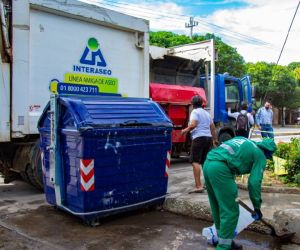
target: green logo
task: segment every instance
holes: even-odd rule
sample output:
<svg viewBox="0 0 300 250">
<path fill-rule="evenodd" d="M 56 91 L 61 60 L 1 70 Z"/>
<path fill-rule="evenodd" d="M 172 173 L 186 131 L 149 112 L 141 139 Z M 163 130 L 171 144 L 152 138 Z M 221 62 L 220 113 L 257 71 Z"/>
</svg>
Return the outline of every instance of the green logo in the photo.
<svg viewBox="0 0 300 250">
<path fill-rule="evenodd" d="M 100 46 L 96 38 L 89 38 L 88 41 L 87 45 L 81 57 L 80 62 L 82 64 L 91 65 L 93 66 L 106 67 L 107 65 L 105 60 L 100 49 Z"/>
<path fill-rule="evenodd" d="M 88 48 L 93 51 L 95 51 L 99 48 L 99 44 L 97 40 L 94 38 L 90 38 L 88 41 Z"/>
</svg>

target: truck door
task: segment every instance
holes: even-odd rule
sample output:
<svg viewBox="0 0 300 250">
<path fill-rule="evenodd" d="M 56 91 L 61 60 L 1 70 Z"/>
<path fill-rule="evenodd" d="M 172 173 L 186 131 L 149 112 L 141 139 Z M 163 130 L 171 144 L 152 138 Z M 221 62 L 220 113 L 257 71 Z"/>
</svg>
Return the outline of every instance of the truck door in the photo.
<svg viewBox="0 0 300 250">
<path fill-rule="evenodd" d="M 225 96 L 226 110 L 229 108 L 231 108 L 231 112 L 238 112 L 239 110 L 239 106 L 241 98 L 241 93 L 238 82 L 234 80 L 225 80 Z"/>
<path fill-rule="evenodd" d="M 248 103 L 249 109 L 248 111 L 252 111 L 252 91 L 250 83 L 250 79 L 249 76 L 246 76 L 241 79 L 241 83 L 242 91 L 243 95 L 241 101 Z"/>
</svg>

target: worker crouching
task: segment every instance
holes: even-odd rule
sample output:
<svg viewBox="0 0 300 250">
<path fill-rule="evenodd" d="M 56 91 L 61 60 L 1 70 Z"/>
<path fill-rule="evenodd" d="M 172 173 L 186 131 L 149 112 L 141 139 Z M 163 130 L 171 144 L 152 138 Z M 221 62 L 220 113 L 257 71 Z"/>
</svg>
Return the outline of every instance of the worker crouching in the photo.
<svg viewBox="0 0 300 250">
<path fill-rule="evenodd" d="M 273 153 L 276 149 L 276 145 L 272 139 L 266 139 L 260 142 L 255 142 L 243 137 L 236 137 L 223 143 L 218 147 L 209 152 L 203 168 L 204 176 L 210 204 L 213 218 L 218 234 L 218 242 L 217 249 L 242 249 L 242 246 L 238 246 L 233 240 L 239 216 L 239 206 L 236 200 L 238 193 L 238 188 L 233 176 L 237 175 L 241 175 L 250 173 L 248 184 L 249 195 L 256 213 L 254 219 L 259 220 L 263 217 L 260 210 L 261 204 L 261 185 L 264 171 L 266 164 L 266 159 L 271 158 Z"/>
</svg>

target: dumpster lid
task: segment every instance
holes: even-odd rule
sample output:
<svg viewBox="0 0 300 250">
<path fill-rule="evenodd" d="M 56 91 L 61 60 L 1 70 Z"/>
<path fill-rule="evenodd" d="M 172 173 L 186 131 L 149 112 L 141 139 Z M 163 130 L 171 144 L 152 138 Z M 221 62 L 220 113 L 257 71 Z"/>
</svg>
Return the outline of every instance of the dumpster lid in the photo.
<svg viewBox="0 0 300 250">
<path fill-rule="evenodd" d="M 74 124 L 77 129 L 83 129 L 87 127 L 103 127 L 122 126 L 126 127 L 137 126 L 166 126 L 171 127 L 172 123 L 161 108 L 154 102 L 149 99 L 137 98 L 112 97 L 86 96 L 77 97 L 73 96 L 59 96 L 58 101 L 61 112 L 69 112 L 74 120 Z M 39 128 L 43 126 L 43 119 L 47 114 L 51 106 L 48 104 L 44 111 L 44 112 L 40 119 L 38 126 Z"/>
</svg>

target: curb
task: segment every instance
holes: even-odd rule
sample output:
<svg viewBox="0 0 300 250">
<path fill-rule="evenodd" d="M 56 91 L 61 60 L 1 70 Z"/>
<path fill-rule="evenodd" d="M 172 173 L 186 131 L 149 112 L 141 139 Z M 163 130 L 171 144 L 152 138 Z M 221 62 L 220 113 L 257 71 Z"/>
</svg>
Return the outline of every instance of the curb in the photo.
<svg viewBox="0 0 300 250">
<path fill-rule="evenodd" d="M 169 212 L 186 216 L 211 222 L 212 222 L 212 218 L 209 204 L 206 202 L 198 202 L 187 200 L 183 198 L 179 198 L 169 197 L 171 198 L 166 198 L 166 199 L 163 205 L 163 209 Z"/>
<path fill-rule="evenodd" d="M 269 193 L 281 193 L 292 194 L 296 194 L 300 195 L 300 188 L 282 187 L 276 187 L 266 186 L 262 186 L 261 188 L 262 192 Z M 245 184 L 237 183 L 238 188 L 244 190 L 248 190 L 248 186 Z"/>
<path fill-rule="evenodd" d="M 210 205 L 206 202 L 195 202 L 181 198 L 174 197 L 170 197 L 165 199 L 165 201 L 163 205 L 163 209 L 166 211 L 176 214 L 206 221 L 212 223 L 213 221 L 210 210 Z M 245 229 L 248 230 L 260 233 L 269 235 L 271 234 L 271 230 L 261 222 L 254 222 Z M 273 225 L 273 221 L 267 219 L 268 222 Z"/>
</svg>

